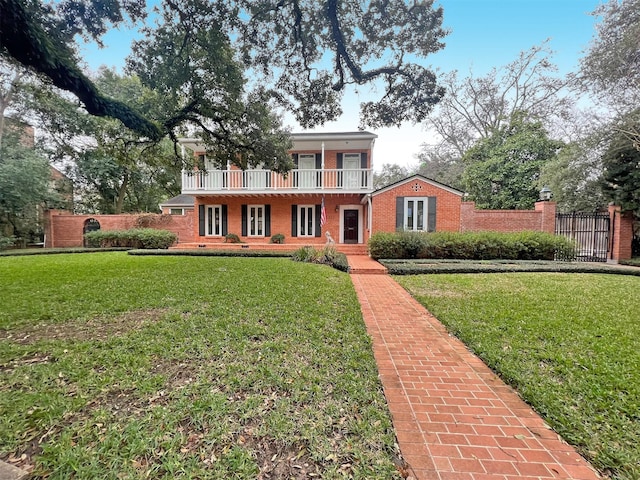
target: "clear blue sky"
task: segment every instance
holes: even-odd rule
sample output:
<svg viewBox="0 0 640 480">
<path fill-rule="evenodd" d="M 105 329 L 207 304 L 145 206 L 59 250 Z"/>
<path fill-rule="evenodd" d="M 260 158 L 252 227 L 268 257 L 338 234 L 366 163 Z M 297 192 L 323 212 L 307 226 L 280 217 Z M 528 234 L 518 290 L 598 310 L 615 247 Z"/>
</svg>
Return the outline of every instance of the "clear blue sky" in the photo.
<svg viewBox="0 0 640 480">
<path fill-rule="evenodd" d="M 452 32 L 444 40 L 446 45 L 444 49 L 428 58 L 426 63 L 446 72 L 456 69 L 464 76 L 472 69 L 475 75 L 482 75 L 494 67 L 500 67 L 514 60 L 520 52 L 540 44 L 548 37 L 550 48 L 556 52 L 553 59 L 562 75 L 576 70 L 582 53 L 587 47 L 594 33 L 595 18 L 589 14 L 602 2 L 598 0 L 436 0 L 436 4 L 444 8 L 444 26 Z M 387 128 L 374 131 L 379 135 L 374 152 L 374 162 L 377 169 L 384 163 L 395 163 L 406 165 L 416 163 L 414 156 L 420 149 L 420 145 L 429 139 L 429 135 L 419 126 L 406 125 L 401 128 Z M 94 47 L 84 49 L 82 53 L 89 68 L 94 71 L 102 64 L 122 68 L 133 36 L 131 31 L 112 31 L 105 38 L 106 49 L 100 50 Z M 343 105 L 345 113 L 341 119 L 315 131 L 352 131 L 358 128 L 357 99 L 354 94 L 347 94 Z M 286 119 L 295 132 L 300 130 L 291 120 Z"/>
</svg>

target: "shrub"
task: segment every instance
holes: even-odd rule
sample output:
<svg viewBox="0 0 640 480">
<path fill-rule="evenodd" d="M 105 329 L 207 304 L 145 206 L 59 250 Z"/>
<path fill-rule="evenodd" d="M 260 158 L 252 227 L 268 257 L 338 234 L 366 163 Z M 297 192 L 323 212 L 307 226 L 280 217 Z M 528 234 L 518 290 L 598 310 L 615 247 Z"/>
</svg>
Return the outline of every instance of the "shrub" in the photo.
<svg viewBox="0 0 640 480">
<path fill-rule="evenodd" d="M 85 234 L 84 237 L 87 242 L 88 246 L 96 248 L 115 247 L 121 247 L 145 249 L 166 249 L 177 241 L 177 235 L 171 231 L 146 228 L 137 228 L 126 230 L 99 230 Z"/>
<path fill-rule="evenodd" d="M 374 259 L 459 259 L 480 260 L 501 259 L 524 260 L 575 260 L 576 249 L 575 244 L 566 238 L 542 232 L 526 232 L 510 233 L 490 232 L 468 232 L 464 233 L 452 232 L 419 233 L 413 232 L 381 233 L 374 234 L 369 241 L 369 252 Z"/>
<path fill-rule="evenodd" d="M 273 235 L 270 240 L 270 243 L 275 244 L 284 244 L 285 238 L 285 237 L 283 234 L 279 233 L 274 235 Z"/>
<path fill-rule="evenodd" d="M 238 235 L 233 233 L 229 233 L 225 235 L 225 243 L 241 243 L 241 241 Z"/>
<path fill-rule="evenodd" d="M 293 253 L 291 258 L 295 261 L 311 263 L 324 264 L 345 272 L 348 272 L 349 267 L 346 255 L 338 251 L 332 246 L 325 246 L 322 250 L 318 250 L 310 246 L 304 246 Z"/>
<path fill-rule="evenodd" d="M 3 236 L 0 233 L 0 251 L 1 251 L 10 247 L 14 245 L 16 239 L 12 236 L 7 237 Z"/>
</svg>

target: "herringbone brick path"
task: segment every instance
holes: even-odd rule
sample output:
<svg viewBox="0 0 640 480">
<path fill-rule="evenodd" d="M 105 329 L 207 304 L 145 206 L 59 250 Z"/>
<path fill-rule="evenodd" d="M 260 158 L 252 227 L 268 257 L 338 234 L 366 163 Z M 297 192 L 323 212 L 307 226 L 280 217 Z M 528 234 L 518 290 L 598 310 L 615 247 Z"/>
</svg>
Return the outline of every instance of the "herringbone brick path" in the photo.
<svg viewBox="0 0 640 480">
<path fill-rule="evenodd" d="M 596 480 L 600 476 L 579 454 L 548 427 L 538 415 L 457 339 L 449 335 L 441 324 L 388 275 L 353 274 L 351 277 L 357 292 L 368 331 L 373 341 L 374 352 L 402 455 L 409 466 L 410 477 L 417 480 L 560 479 Z"/>
</svg>

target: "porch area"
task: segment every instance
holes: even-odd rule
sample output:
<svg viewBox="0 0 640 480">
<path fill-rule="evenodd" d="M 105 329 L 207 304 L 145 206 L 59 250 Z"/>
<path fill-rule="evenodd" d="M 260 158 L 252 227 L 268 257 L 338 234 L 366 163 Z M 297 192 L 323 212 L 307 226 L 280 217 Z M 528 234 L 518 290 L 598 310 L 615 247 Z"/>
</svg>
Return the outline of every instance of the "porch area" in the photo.
<svg viewBox="0 0 640 480">
<path fill-rule="evenodd" d="M 201 250 L 205 249 L 210 250 L 230 251 L 241 250 L 276 252 L 291 253 L 305 246 L 310 246 L 318 250 L 324 249 L 327 245 L 326 243 L 295 243 L 275 244 L 266 242 L 260 243 L 227 243 L 223 241 L 215 242 L 211 240 L 206 242 L 182 242 L 170 247 L 170 249 L 193 250 Z M 333 244 L 336 250 L 347 255 L 368 255 L 368 248 L 366 244 Z"/>
<path fill-rule="evenodd" d="M 182 172 L 182 194 L 200 195 L 210 193 L 214 194 L 235 193 L 267 194 L 274 193 L 321 193 L 325 194 L 338 193 L 367 193 L 373 190 L 373 170 L 366 168 L 339 169 L 313 168 L 292 170 L 285 175 L 268 170 L 256 169 L 243 171 L 230 167 L 226 170 L 186 170 Z"/>
</svg>

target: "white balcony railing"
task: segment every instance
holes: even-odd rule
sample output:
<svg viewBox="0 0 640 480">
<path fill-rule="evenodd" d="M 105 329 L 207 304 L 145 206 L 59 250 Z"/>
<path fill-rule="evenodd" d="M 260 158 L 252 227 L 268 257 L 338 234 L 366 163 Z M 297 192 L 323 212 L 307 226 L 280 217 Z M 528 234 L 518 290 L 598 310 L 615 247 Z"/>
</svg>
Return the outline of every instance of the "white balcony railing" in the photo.
<svg viewBox="0 0 640 480">
<path fill-rule="evenodd" d="M 293 192 L 350 192 L 355 193 L 372 191 L 373 174 L 371 169 L 303 169 L 291 170 L 286 176 L 267 170 L 230 170 L 182 171 L 182 193 L 191 194 L 214 192 L 219 193 L 249 191 L 256 193 Z"/>
</svg>

